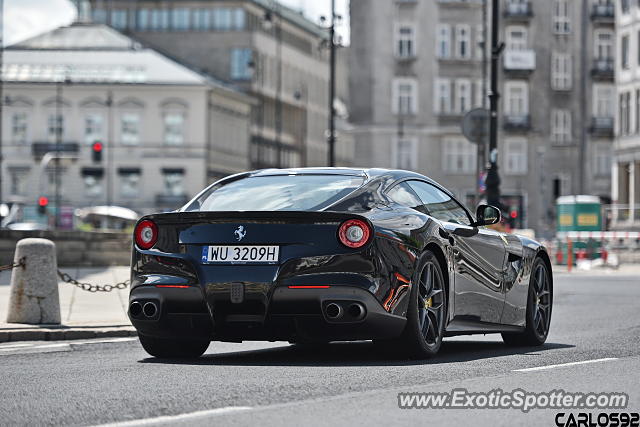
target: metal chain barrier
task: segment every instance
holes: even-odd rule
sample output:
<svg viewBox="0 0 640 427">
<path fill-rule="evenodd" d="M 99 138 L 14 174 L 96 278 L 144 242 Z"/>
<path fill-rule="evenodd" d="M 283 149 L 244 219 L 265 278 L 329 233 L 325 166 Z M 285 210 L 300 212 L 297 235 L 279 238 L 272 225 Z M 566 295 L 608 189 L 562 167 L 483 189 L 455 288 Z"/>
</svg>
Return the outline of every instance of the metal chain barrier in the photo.
<svg viewBox="0 0 640 427">
<path fill-rule="evenodd" d="M 26 264 L 26 257 L 21 257 L 18 262 L 2 266 L 0 266 L 0 271 L 11 270 L 15 268 L 20 267 L 24 269 Z"/>
<path fill-rule="evenodd" d="M 73 278 L 68 274 L 58 270 L 57 273 L 59 277 L 63 282 L 71 284 L 85 291 L 92 292 L 110 292 L 116 289 L 122 290 L 127 288 L 129 286 L 130 280 L 126 280 L 118 283 L 114 285 L 96 285 L 84 282 L 81 282 Z"/>
</svg>

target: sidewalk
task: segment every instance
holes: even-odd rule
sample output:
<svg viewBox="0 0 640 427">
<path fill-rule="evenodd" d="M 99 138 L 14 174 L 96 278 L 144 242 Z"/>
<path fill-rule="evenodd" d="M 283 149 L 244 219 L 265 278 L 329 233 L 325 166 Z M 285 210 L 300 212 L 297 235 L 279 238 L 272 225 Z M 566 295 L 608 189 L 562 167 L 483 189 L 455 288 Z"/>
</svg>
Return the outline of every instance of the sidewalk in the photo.
<svg viewBox="0 0 640 427">
<path fill-rule="evenodd" d="M 59 282 L 59 293 L 62 325 L 33 325 L 6 323 L 9 302 L 11 271 L 0 272 L 0 342 L 13 341 L 36 340 L 83 339 L 99 337 L 129 336 L 135 335 L 135 331 L 131 325 L 126 314 L 129 289 L 119 290 L 115 289 L 107 293 L 103 292 L 93 293 L 82 290 L 70 284 Z M 79 281 L 102 285 L 113 284 L 128 279 L 130 270 L 127 265 L 117 267 L 91 268 L 62 268 L 61 270 Z"/>
</svg>

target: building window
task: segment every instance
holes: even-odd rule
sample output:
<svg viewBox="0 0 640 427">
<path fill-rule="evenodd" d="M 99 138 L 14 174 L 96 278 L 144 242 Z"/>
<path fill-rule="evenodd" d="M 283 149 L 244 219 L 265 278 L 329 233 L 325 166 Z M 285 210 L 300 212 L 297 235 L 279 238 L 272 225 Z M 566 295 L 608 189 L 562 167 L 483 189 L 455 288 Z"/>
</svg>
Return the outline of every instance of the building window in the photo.
<svg viewBox="0 0 640 427">
<path fill-rule="evenodd" d="M 629 69 L 630 64 L 629 61 L 629 37 L 628 35 L 624 35 L 621 39 L 621 64 L 623 69 Z"/>
<path fill-rule="evenodd" d="M 417 150 L 417 138 L 398 138 L 395 142 L 395 147 L 393 167 L 398 169 L 409 170 L 417 170 L 417 161 L 418 157 Z"/>
<path fill-rule="evenodd" d="M 438 58 L 446 59 L 451 57 L 451 27 L 447 24 L 439 24 L 437 27 L 437 34 L 436 39 L 437 47 L 436 49 Z"/>
<path fill-rule="evenodd" d="M 614 90 L 612 86 L 594 85 L 593 95 L 594 93 L 593 110 L 594 117 L 603 118 L 613 118 L 614 114 Z"/>
<path fill-rule="evenodd" d="M 418 110 L 417 97 L 417 83 L 414 79 L 398 78 L 399 79 L 394 79 L 392 87 L 392 111 L 394 114 L 405 115 L 416 114 Z"/>
<path fill-rule="evenodd" d="M 554 0 L 553 10 L 554 12 L 553 20 L 554 32 L 557 34 L 568 34 L 571 32 L 570 11 L 570 4 L 569 0 Z"/>
<path fill-rule="evenodd" d="M 611 174 L 611 165 L 612 161 L 611 150 L 611 143 L 593 143 L 593 164 L 594 174 L 597 176 L 607 176 Z"/>
<path fill-rule="evenodd" d="M 164 116 L 164 143 L 168 145 L 180 145 L 184 143 L 184 124 L 185 118 L 183 113 L 174 112 L 172 113 L 166 113 Z"/>
<path fill-rule="evenodd" d="M 621 7 L 621 11 L 625 14 L 628 14 L 630 11 L 630 0 L 620 0 Z"/>
<path fill-rule="evenodd" d="M 248 48 L 234 48 L 231 52 L 231 78 L 237 80 L 246 80 L 251 79 L 252 75 L 252 69 L 251 65 L 252 61 L 252 50 Z"/>
<path fill-rule="evenodd" d="M 396 40 L 395 47 L 396 45 L 395 53 L 398 58 L 411 58 L 415 56 L 415 28 L 411 25 L 404 24 L 396 26 Z"/>
<path fill-rule="evenodd" d="M 552 68 L 551 85 L 553 90 L 570 90 L 572 86 L 572 58 L 570 54 L 567 54 L 554 52 L 552 55 Z"/>
<path fill-rule="evenodd" d="M 124 145 L 135 145 L 139 144 L 140 140 L 140 115 L 136 113 L 123 113 L 121 117 L 121 143 Z"/>
<path fill-rule="evenodd" d="M 86 144 L 92 144 L 103 139 L 103 116 L 98 113 L 90 113 L 85 115 L 84 139 Z"/>
<path fill-rule="evenodd" d="M 570 110 L 560 109 L 553 109 L 551 115 L 551 140 L 556 143 L 563 144 L 571 143 L 572 138 L 572 119 Z"/>
<path fill-rule="evenodd" d="M 62 115 L 51 114 L 48 116 L 47 129 L 48 142 L 56 142 L 59 134 L 60 138 L 62 140 L 64 133 L 64 116 Z"/>
<path fill-rule="evenodd" d="M 529 112 L 528 84 L 525 82 L 507 82 L 505 85 L 505 113 L 510 116 L 516 116 L 520 117 L 527 116 Z"/>
<path fill-rule="evenodd" d="M 150 16 L 150 26 L 149 24 L 150 29 L 160 31 L 169 30 L 169 9 L 152 9 Z"/>
<path fill-rule="evenodd" d="M 13 143 L 19 144 L 23 144 L 27 143 L 28 139 L 28 114 L 23 111 L 13 112 L 13 114 L 11 117 L 11 139 Z"/>
<path fill-rule="evenodd" d="M 10 196 L 27 196 L 27 182 L 28 178 L 29 170 L 28 168 L 9 168 L 10 180 Z"/>
<path fill-rule="evenodd" d="M 111 18 L 110 22 L 111 26 L 119 30 L 123 30 L 127 28 L 127 10 L 123 9 L 112 9 L 111 12 Z"/>
<path fill-rule="evenodd" d="M 456 112 L 463 114 L 468 111 L 471 107 L 471 81 L 464 79 L 460 79 L 455 81 L 456 91 L 455 100 L 456 108 Z"/>
<path fill-rule="evenodd" d="M 505 142 L 505 170 L 507 174 L 516 175 L 526 175 L 528 170 L 527 140 L 519 138 L 517 139 L 507 139 Z"/>
<path fill-rule="evenodd" d="M 477 109 L 483 107 L 485 102 L 486 96 L 485 92 L 484 92 L 486 88 L 484 83 L 482 79 L 480 79 L 475 81 L 475 100 L 474 105 Z"/>
<path fill-rule="evenodd" d="M 184 31 L 190 29 L 190 10 L 186 8 L 177 8 L 172 10 L 171 18 L 172 30 Z"/>
<path fill-rule="evenodd" d="M 130 169 L 122 168 L 118 171 L 120 178 L 120 193 L 122 197 L 127 198 L 134 198 L 139 196 L 140 192 L 140 188 L 141 174 L 140 169 L 134 168 Z"/>
<path fill-rule="evenodd" d="M 98 169 L 86 168 L 82 170 L 82 176 L 84 187 L 84 192 L 86 197 L 93 198 L 97 198 L 103 195 L 103 169 Z"/>
<path fill-rule="evenodd" d="M 470 26 L 465 24 L 461 24 L 456 26 L 456 38 L 455 42 L 456 50 L 456 57 L 460 59 L 468 59 L 471 57 L 470 44 Z"/>
<path fill-rule="evenodd" d="M 619 131 L 621 135 L 630 135 L 630 124 L 631 114 L 630 107 L 631 99 L 631 92 L 626 92 L 619 95 Z"/>
<path fill-rule="evenodd" d="M 594 55 L 596 59 L 604 60 L 613 58 L 613 44 L 614 36 L 613 32 L 604 30 L 594 31 Z"/>
<path fill-rule="evenodd" d="M 195 9 L 193 12 L 193 28 L 200 31 L 207 30 L 211 29 L 211 11 L 208 9 Z"/>
<path fill-rule="evenodd" d="M 244 9 L 240 8 L 217 8 L 213 10 L 213 23 L 214 29 L 222 31 L 235 30 L 243 30 L 245 26 L 246 17 Z"/>
<path fill-rule="evenodd" d="M 528 39 L 527 28 L 523 26 L 509 26 L 506 30 L 506 46 L 507 50 L 511 50 L 518 51 L 526 50 L 528 46 Z"/>
<path fill-rule="evenodd" d="M 450 114 L 452 109 L 451 94 L 451 81 L 448 79 L 437 79 L 435 83 L 434 100 L 434 109 L 436 113 L 445 114 Z"/>
<path fill-rule="evenodd" d="M 475 48 L 476 54 L 476 59 L 481 60 L 483 59 L 483 55 L 486 49 L 485 42 L 485 38 L 484 29 L 482 25 L 476 27 L 476 35 L 475 42 L 476 50 Z"/>
<path fill-rule="evenodd" d="M 142 31 L 144 31 L 148 29 L 149 19 L 149 9 L 140 9 L 136 11 L 136 26 L 137 30 Z"/>
<path fill-rule="evenodd" d="M 472 174 L 476 172 L 477 146 L 469 142 L 465 139 L 459 138 L 447 138 L 443 140 L 443 170 L 448 173 L 457 174 Z"/>
<path fill-rule="evenodd" d="M 92 21 L 95 23 L 107 24 L 107 11 L 104 9 L 98 8 L 94 8 L 91 13 L 92 15 Z"/>
<path fill-rule="evenodd" d="M 177 197 L 184 196 L 186 193 L 184 186 L 184 171 L 180 169 L 163 169 L 164 195 Z"/>
</svg>

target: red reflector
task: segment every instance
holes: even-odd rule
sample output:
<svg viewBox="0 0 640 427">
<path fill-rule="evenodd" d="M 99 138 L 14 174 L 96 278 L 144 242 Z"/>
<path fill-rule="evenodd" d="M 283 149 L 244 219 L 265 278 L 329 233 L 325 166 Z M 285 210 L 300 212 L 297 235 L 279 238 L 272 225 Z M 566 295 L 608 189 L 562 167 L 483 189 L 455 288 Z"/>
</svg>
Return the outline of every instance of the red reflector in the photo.
<svg viewBox="0 0 640 427">
<path fill-rule="evenodd" d="M 179 288 L 183 289 L 185 288 L 189 288 L 192 286 L 184 285 L 156 285 L 157 288 Z"/>
<path fill-rule="evenodd" d="M 326 289 L 332 287 L 328 285 L 319 285 L 317 286 L 288 286 L 289 289 Z"/>
<path fill-rule="evenodd" d="M 410 282 L 411 281 L 400 274 L 398 273 L 394 273 L 395 278 L 399 281 L 404 283 L 409 284 Z"/>
</svg>

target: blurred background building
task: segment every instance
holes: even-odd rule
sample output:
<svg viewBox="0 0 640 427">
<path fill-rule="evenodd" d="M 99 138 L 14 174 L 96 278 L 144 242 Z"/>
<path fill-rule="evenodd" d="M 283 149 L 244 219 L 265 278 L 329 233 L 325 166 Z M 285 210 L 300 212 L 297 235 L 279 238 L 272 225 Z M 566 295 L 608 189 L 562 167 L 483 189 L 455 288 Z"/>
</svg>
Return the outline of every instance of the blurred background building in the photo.
<svg viewBox="0 0 640 427">
<path fill-rule="evenodd" d="M 60 192 L 60 205 L 69 216 L 73 208 L 96 205 L 115 205 L 128 207 L 141 213 L 178 208 L 208 183 L 207 175 L 225 175 L 249 168 L 249 149 L 250 113 L 255 100 L 242 92 L 186 67 L 104 25 L 79 22 L 10 46 L 4 53 L 3 80 L 3 145 L 5 178 L 2 182 L 5 201 L 32 205 L 42 196 L 54 204 L 56 191 Z M 34 220 L 35 205 L 26 210 L 26 221 Z M 56 174 L 56 158 L 60 158 L 60 174 Z"/>
<path fill-rule="evenodd" d="M 617 135 L 615 143 L 615 157 L 612 170 L 613 182 L 613 198 L 615 203 L 610 210 L 614 228 L 640 230 L 640 7 L 634 2 L 622 1 L 617 3 L 616 18 L 617 38 L 620 54 L 616 62 L 616 73 L 618 108 L 617 121 Z"/>
<path fill-rule="evenodd" d="M 555 229 L 554 201 L 564 194 L 592 194 L 598 196 L 606 203 L 610 202 L 612 143 L 613 139 L 615 94 L 614 77 L 615 9 L 611 1 L 599 0 L 584 1 L 552 0 L 543 3 L 523 0 L 505 0 L 502 4 L 500 33 L 505 44 L 500 75 L 500 128 L 499 140 L 502 201 L 515 228 L 532 228 L 543 235 L 550 235 Z M 393 1 L 360 0 L 351 2 L 350 91 L 350 113 L 354 127 L 357 164 L 412 169 L 441 181 L 470 205 L 474 204 L 479 178 L 477 172 L 478 148 L 461 136 L 460 125 L 463 115 L 471 109 L 488 105 L 485 62 L 485 22 L 491 11 L 483 11 L 483 0 Z"/>
<path fill-rule="evenodd" d="M 227 0 L 223 1 L 197 0 L 185 2 L 146 0 L 91 0 L 93 22 L 104 23 L 124 32 L 174 58 L 221 80 L 235 85 L 257 99 L 251 115 L 250 168 L 322 166 L 327 164 L 327 142 L 329 66 L 328 32 L 299 13 L 273 0 Z M 353 148 L 349 135 L 341 134 L 337 150 L 336 165 L 351 165 Z"/>
</svg>

